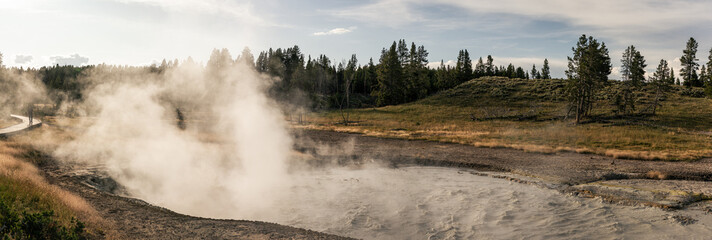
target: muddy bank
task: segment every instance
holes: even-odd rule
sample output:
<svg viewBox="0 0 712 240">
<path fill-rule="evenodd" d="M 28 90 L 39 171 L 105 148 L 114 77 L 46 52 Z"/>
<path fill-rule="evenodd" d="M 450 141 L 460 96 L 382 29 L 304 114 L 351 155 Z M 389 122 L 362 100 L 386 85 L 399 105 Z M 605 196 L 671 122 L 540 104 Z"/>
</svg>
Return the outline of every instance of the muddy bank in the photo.
<svg viewBox="0 0 712 240">
<path fill-rule="evenodd" d="M 586 197 L 601 197 L 612 202 L 628 204 L 640 204 L 668 208 L 682 208 L 694 203 L 712 199 L 712 159 L 704 159 L 692 162 L 671 162 L 628 160 L 616 159 L 596 155 L 565 152 L 552 154 L 530 153 L 519 150 L 499 148 L 481 148 L 465 145 L 415 140 L 385 139 L 354 134 L 314 130 L 295 130 L 298 141 L 295 147 L 298 151 L 316 156 L 317 159 L 333 159 L 339 163 L 367 161 L 383 161 L 393 166 L 414 164 L 422 165 L 470 168 L 482 171 L 505 172 L 534 178 L 545 183 L 553 183 L 563 192 L 577 194 Z M 613 184 L 606 182 L 612 180 L 621 180 Z M 641 180 L 645 180 L 645 186 L 641 185 Z"/>
<path fill-rule="evenodd" d="M 350 239 L 333 235 L 271 223 L 245 220 L 229 220 L 202 218 L 180 214 L 167 209 L 151 205 L 141 200 L 119 196 L 110 192 L 120 192 L 121 188 L 112 180 L 94 172 L 77 173 L 72 166 L 61 166 L 57 164 L 49 164 L 42 166 L 47 178 L 52 184 L 58 185 L 82 197 L 98 211 L 101 217 L 109 222 L 110 229 L 105 229 L 106 233 L 113 232 L 107 236 L 117 235 L 121 239 Z"/>
</svg>

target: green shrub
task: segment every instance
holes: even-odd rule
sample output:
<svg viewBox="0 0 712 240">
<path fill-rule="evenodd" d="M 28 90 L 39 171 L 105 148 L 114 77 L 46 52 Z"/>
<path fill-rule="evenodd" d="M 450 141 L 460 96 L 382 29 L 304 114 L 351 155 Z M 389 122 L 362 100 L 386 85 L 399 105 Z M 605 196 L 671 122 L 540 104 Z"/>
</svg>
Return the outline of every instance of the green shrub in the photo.
<svg viewBox="0 0 712 240">
<path fill-rule="evenodd" d="M 19 214 L 10 206 L 0 199 L 0 235 L 4 239 L 69 239 L 71 240 L 86 239 L 85 234 L 84 223 L 73 218 L 70 225 L 66 227 L 61 225 L 54 217 L 54 211 L 46 211 L 35 213 L 29 213 L 24 211 Z"/>
</svg>

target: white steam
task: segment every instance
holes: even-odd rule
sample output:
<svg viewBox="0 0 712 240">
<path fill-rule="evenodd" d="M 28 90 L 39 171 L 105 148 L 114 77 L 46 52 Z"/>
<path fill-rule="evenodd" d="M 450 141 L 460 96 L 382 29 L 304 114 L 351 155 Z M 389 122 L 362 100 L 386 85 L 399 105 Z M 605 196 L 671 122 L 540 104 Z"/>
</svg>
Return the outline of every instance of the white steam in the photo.
<svg viewBox="0 0 712 240">
<path fill-rule="evenodd" d="M 7 117 L 11 114 L 16 114 L 25 115 L 30 104 L 37 103 L 43 100 L 47 94 L 43 84 L 35 75 L 28 72 L 23 72 L 16 69 L 9 69 L 3 68 L 0 64 L 0 117 Z M 0 54 L 0 62 L 2 60 Z"/>
<path fill-rule="evenodd" d="M 271 208 L 272 203 L 287 185 L 286 163 L 292 144 L 282 114 L 265 93 L 270 81 L 245 65 L 226 60 L 210 64 L 206 69 L 189 61 L 165 70 L 165 74 L 98 68 L 86 79 L 92 86 L 88 93 L 84 108 L 94 116 L 87 130 L 74 140 L 58 149 L 55 153 L 60 159 L 105 165 L 111 177 L 125 187 L 130 195 L 173 210 L 191 215 L 230 218 L 252 218 Z M 176 108 L 181 109 L 189 120 L 187 130 L 182 130 L 176 126 Z M 118 75 L 116 71 L 129 73 Z"/>
</svg>

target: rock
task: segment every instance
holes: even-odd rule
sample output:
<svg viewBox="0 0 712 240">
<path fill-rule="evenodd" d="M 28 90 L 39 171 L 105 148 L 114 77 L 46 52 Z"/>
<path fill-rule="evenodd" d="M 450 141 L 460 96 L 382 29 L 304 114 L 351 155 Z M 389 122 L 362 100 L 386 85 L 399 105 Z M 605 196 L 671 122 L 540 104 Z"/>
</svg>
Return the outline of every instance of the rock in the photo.
<svg viewBox="0 0 712 240">
<path fill-rule="evenodd" d="M 672 218 L 675 222 L 679 223 L 684 226 L 696 223 L 698 220 L 688 216 L 678 215 L 674 215 L 676 216 L 672 216 Z"/>
</svg>

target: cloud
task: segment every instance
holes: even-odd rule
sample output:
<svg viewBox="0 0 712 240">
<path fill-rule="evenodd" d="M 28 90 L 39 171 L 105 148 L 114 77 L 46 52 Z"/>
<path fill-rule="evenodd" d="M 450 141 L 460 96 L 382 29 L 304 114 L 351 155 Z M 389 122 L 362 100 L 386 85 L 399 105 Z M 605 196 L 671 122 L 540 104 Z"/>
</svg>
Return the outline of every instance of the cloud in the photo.
<svg viewBox="0 0 712 240">
<path fill-rule="evenodd" d="M 335 11 L 332 15 L 361 21 L 365 21 L 395 27 L 411 23 L 439 20 L 434 18 L 428 18 L 426 13 L 417 9 L 430 9 L 437 7 L 451 7 L 476 14 L 505 14 L 516 15 L 541 20 L 566 22 L 575 26 L 592 27 L 596 29 L 606 29 L 613 32 L 624 33 L 629 30 L 634 30 L 638 32 L 657 32 L 678 27 L 682 24 L 689 25 L 712 21 L 712 15 L 707 13 L 712 7 L 712 2 L 694 0 L 672 1 L 646 0 L 628 1 L 610 0 L 588 1 L 552 0 L 530 1 L 511 0 L 491 1 L 480 0 L 472 1 L 450 0 L 379 0 L 368 4 Z"/>
<path fill-rule="evenodd" d="M 78 54 L 73 54 L 67 57 L 61 56 L 56 56 L 50 57 L 50 60 L 55 64 L 63 65 L 67 65 L 80 66 L 89 62 L 89 58 L 87 57 L 81 56 Z"/>
<path fill-rule="evenodd" d="M 356 27 L 353 27 L 349 28 L 335 28 L 325 32 L 316 32 L 312 34 L 315 36 L 334 35 L 339 35 L 349 33 L 356 29 L 354 28 Z"/>
<path fill-rule="evenodd" d="M 439 61 L 435 62 L 429 62 L 427 65 L 428 68 L 435 69 L 439 68 L 441 66 L 441 62 Z M 446 66 L 455 67 L 456 65 L 456 61 L 454 60 L 450 60 L 446 61 L 443 61 L 442 64 Z M 477 62 L 473 62 L 473 64 L 475 63 Z"/>
<path fill-rule="evenodd" d="M 238 1 L 212 0 L 113 0 L 118 2 L 130 4 L 141 4 L 159 7 L 167 11 L 206 14 L 224 14 L 243 22 L 251 24 L 266 26 L 268 25 L 272 26 L 277 24 L 270 23 L 258 15 L 254 13 L 254 7 L 250 2 L 242 3 Z"/>
<path fill-rule="evenodd" d="M 355 7 L 333 11 L 331 15 L 338 17 L 361 21 L 369 22 L 381 25 L 385 25 L 391 27 L 398 27 L 407 24 L 423 20 L 423 18 L 416 12 L 412 9 L 411 4 L 416 1 L 388 0 L 380 0 L 373 3 Z"/>
<path fill-rule="evenodd" d="M 33 56 L 29 55 L 16 55 L 15 59 L 15 63 L 18 64 L 25 64 L 29 63 L 33 60 Z"/>
</svg>

